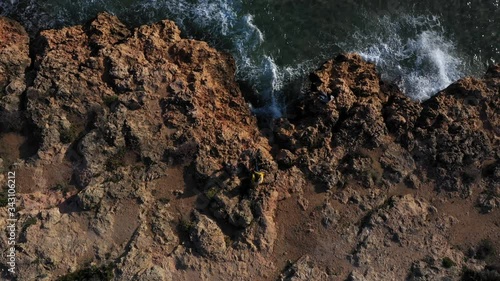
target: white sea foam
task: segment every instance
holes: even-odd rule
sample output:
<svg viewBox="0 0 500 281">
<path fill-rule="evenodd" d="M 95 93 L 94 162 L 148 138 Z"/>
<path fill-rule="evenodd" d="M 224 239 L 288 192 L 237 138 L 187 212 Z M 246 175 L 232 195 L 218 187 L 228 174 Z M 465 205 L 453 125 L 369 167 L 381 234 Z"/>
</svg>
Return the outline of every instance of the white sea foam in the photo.
<svg viewBox="0 0 500 281">
<path fill-rule="evenodd" d="M 422 17 L 406 15 L 391 18 L 387 16 L 379 19 L 369 32 L 357 31 L 353 40 L 347 48 L 351 51 L 357 52 L 367 60 L 376 64 L 383 73 L 383 78 L 398 81 L 399 85 L 406 94 L 417 100 L 424 100 L 430 97 L 464 75 L 464 64 L 452 41 L 446 38 L 438 17 Z"/>
<path fill-rule="evenodd" d="M 464 74 L 462 61 L 452 41 L 447 38 L 438 17 L 433 16 L 427 17 L 406 15 L 386 16 L 374 19 L 372 14 L 365 16 L 366 20 L 361 27 L 342 43 L 336 42 L 324 42 L 323 53 L 313 54 L 317 57 L 301 58 L 298 62 L 288 63 L 280 60 L 280 46 L 276 46 L 272 56 L 268 51 L 265 30 L 260 28 L 253 15 L 243 9 L 243 0 L 164 0 L 120 1 L 89 1 L 85 0 L 65 1 L 63 6 L 54 7 L 60 4 L 60 0 L 48 0 L 41 2 L 33 0 L 0 1 L 0 7 L 12 14 L 21 1 L 25 7 L 25 19 L 36 27 L 46 28 L 57 23 L 71 24 L 80 23 L 95 15 L 99 11 L 105 10 L 118 15 L 129 22 L 144 23 L 166 18 L 174 20 L 190 36 L 209 41 L 212 45 L 229 51 L 237 62 L 237 78 L 246 82 L 261 96 L 266 105 L 262 108 L 255 109 L 256 113 L 279 117 L 286 111 L 283 92 L 289 83 L 300 77 L 304 77 L 323 60 L 335 55 L 332 51 L 337 44 L 346 51 L 358 52 L 366 59 L 375 63 L 382 73 L 383 78 L 398 81 L 401 88 L 410 96 L 418 100 L 426 99 Z"/>
<path fill-rule="evenodd" d="M 254 15 L 241 11 L 242 1 L 220 0 L 216 1 L 206 0 L 191 1 L 181 0 L 172 1 L 147 1 L 141 4 L 142 10 L 163 10 L 183 28 L 188 24 L 198 30 L 202 30 L 211 33 L 205 39 L 211 40 L 216 37 L 216 42 L 210 42 L 216 45 L 221 44 L 232 54 L 236 61 L 237 69 L 237 78 L 250 84 L 255 92 L 261 96 L 266 105 L 261 108 L 254 108 L 254 113 L 277 117 L 281 116 L 284 110 L 281 93 L 287 81 L 307 72 L 298 70 L 304 68 L 303 64 L 295 66 L 279 66 L 271 56 L 264 51 L 262 45 L 265 41 L 265 35 L 254 21 Z"/>
</svg>

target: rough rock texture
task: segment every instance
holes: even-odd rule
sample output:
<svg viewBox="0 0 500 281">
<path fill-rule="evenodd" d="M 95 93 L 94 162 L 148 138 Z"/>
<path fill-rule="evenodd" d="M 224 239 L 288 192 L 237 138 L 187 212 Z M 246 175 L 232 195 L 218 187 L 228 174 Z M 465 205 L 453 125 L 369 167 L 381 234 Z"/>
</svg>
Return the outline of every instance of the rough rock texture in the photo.
<svg viewBox="0 0 500 281">
<path fill-rule="evenodd" d="M 20 117 L 18 114 L 21 96 L 26 87 L 25 80 L 25 72 L 31 62 L 29 56 L 29 39 L 27 34 L 23 27 L 17 22 L 4 18 L 0 18 L 0 58 L 0 91 L 1 95 L 0 112 L 0 126 L 1 130 L 8 131 L 20 128 Z"/>
<path fill-rule="evenodd" d="M 484 79 L 470 78 L 461 79 L 430 99 L 420 104 L 407 98 L 393 85 L 388 85 L 379 79 L 373 65 L 365 62 L 357 55 L 341 55 L 326 63 L 317 71 L 311 75 L 312 89 L 298 106 L 299 116 L 293 120 L 276 120 L 275 140 L 282 149 L 278 154 L 278 164 L 290 166 L 292 161 L 323 184 L 325 188 L 341 187 L 347 181 L 355 180 L 363 186 L 388 188 L 402 182 L 417 188 L 422 182 L 432 182 L 436 190 L 467 197 L 473 194 L 475 188 L 480 192 L 487 190 L 496 194 L 495 171 L 498 160 L 500 127 L 498 113 L 500 103 L 498 66 L 490 67 Z"/>
<path fill-rule="evenodd" d="M 288 267 L 284 273 L 280 276 L 279 280 L 284 281 L 297 281 L 318 280 L 328 280 L 328 275 L 316 266 L 313 261 L 311 261 L 308 255 L 302 257 L 293 264 Z"/>
<path fill-rule="evenodd" d="M 31 132 L 28 138 L 37 140 L 36 150 L 17 164 L 18 175 L 24 177 L 20 193 L 24 210 L 19 213 L 21 217 L 34 217 L 37 222 L 22 230 L 25 238 L 19 247 L 23 249 L 18 258 L 20 280 L 49 280 L 80 269 L 87 263 L 114 264 L 116 280 L 166 280 L 169 275 L 178 280 L 190 279 L 190 274 L 172 273 L 178 266 L 181 249 L 192 251 L 193 258 L 185 261 L 185 271 L 192 267 L 204 272 L 212 264 L 200 256 L 219 257 L 227 252 L 226 243 L 234 243 L 243 248 L 257 247 L 262 251 L 251 255 L 268 255 L 275 235 L 270 191 L 252 186 L 249 179 L 256 160 L 260 169 L 266 171 L 266 183 L 272 181 L 276 168 L 266 139 L 259 136 L 256 120 L 251 114 L 234 79 L 235 64 L 230 57 L 211 48 L 205 42 L 181 39 L 179 29 L 169 20 L 131 30 L 110 14 L 99 14 L 96 19 L 85 25 L 41 32 L 35 42 L 33 52 L 33 67 L 29 73 L 35 79 L 24 85 L 24 73 L 31 61 L 28 55 L 28 36 L 17 23 L 2 18 L 2 38 L 11 38 L 19 44 L 2 46 L 2 84 L 11 85 L 22 81 L 18 92 L 2 87 L 2 107 L 16 112 L 21 109 L 26 115 Z M 234 202 L 229 221 L 222 217 L 217 224 L 214 215 L 224 207 L 208 209 L 215 195 L 225 196 Z M 229 276 L 237 274 L 237 268 L 226 272 L 224 266 L 212 273 L 204 273 L 205 279 L 211 279 L 223 270 Z M 209 213 L 194 218 L 189 215 L 195 208 Z M 36 199 L 27 188 L 30 184 L 39 192 Z M 24 91 L 26 101 L 6 99 L 12 96 L 19 97 Z M 228 262 L 239 260 L 235 255 L 229 255 Z M 49 179 L 56 172 L 63 175 L 59 178 Z M 181 225 L 186 225 L 191 228 L 185 233 Z M 155 261 L 160 256 L 166 256 L 159 264 Z M 21 49 L 15 56 L 7 55 L 15 51 Z M 226 167 L 234 167 L 234 173 Z"/>
<path fill-rule="evenodd" d="M 197 214 L 196 217 L 195 224 L 192 228 L 190 235 L 191 240 L 202 255 L 207 256 L 219 256 L 223 255 L 226 251 L 226 244 L 224 238 L 224 234 L 214 221 L 207 217 L 203 215 Z"/>
<path fill-rule="evenodd" d="M 173 22 L 167 20 L 131 30 L 112 15 L 102 13 L 85 25 L 43 31 L 31 42 L 20 24 L 0 18 L 0 163 L 2 171 L 15 170 L 20 208 L 18 226 L 18 280 L 53 280 L 91 274 L 95 279 L 130 280 L 448 280 L 498 273 L 500 262 L 500 152 L 499 148 L 500 66 L 492 66 L 483 78 L 464 78 L 422 103 L 410 100 L 395 86 L 381 81 L 374 66 L 354 54 L 341 54 L 310 75 L 311 89 L 297 102 L 293 118 L 273 120 L 263 131 L 273 130 L 269 136 L 261 132 L 234 78 L 235 66 L 231 57 L 199 41 L 184 39 Z M 5 229 L 7 211 L 0 205 L 0 228 Z M 254 183 L 256 168 L 265 173 L 262 184 Z M 1 259 L 2 278 L 9 279 L 4 264 Z M 1 235 L 0 248 L 7 248 L 6 236 Z"/>
<path fill-rule="evenodd" d="M 298 102 L 294 118 L 274 120 L 274 150 L 279 167 L 286 170 L 295 165 L 313 183 L 317 192 L 327 192 L 342 205 L 334 208 L 339 215 L 321 216 L 325 227 L 339 226 L 349 230 L 355 222 L 357 233 L 341 231 L 317 239 L 324 242 L 330 239 L 345 246 L 335 246 L 334 251 L 351 245 L 353 250 L 346 255 L 355 270 L 337 269 L 331 264 L 330 269 L 342 275 L 350 271 L 349 280 L 399 280 L 403 278 L 414 280 L 436 280 L 443 278 L 457 279 L 462 273 L 460 267 L 479 269 L 477 264 L 463 264 L 463 253 L 452 250 L 451 240 L 455 247 L 466 248 L 481 240 L 473 235 L 479 227 L 487 232 L 481 239 L 500 240 L 498 229 L 499 184 L 498 176 L 500 124 L 499 65 L 490 67 L 483 78 L 462 78 L 423 103 L 413 101 L 403 95 L 396 86 L 381 81 L 373 65 L 365 62 L 356 54 L 340 54 L 310 75 L 312 89 Z M 478 226 L 471 217 L 472 212 L 477 220 L 486 219 L 479 213 L 491 213 L 484 225 Z M 442 262 L 444 258 L 452 259 L 453 267 L 443 269 Z M 332 206 L 327 195 L 322 204 Z M 401 200 L 387 195 L 405 195 Z M 304 232 L 311 232 L 315 228 L 308 225 Z M 323 254 L 310 258 L 325 258 Z M 298 195 L 297 202 L 304 202 Z M 314 235 L 303 234 L 311 239 Z M 463 207 L 454 207 L 455 202 Z M 337 256 L 338 262 L 344 259 Z M 431 216 L 428 210 L 434 210 Z"/>
<path fill-rule="evenodd" d="M 463 263 L 463 253 L 453 249 L 445 237 L 445 232 L 456 219 L 439 216 L 436 208 L 421 200 L 409 195 L 391 198 L 382 206 L 372 212 L 365 217 L 359 235 L 358 242 L 352 256 L 352 261 L 358 267 L 351 276 L 363 276 L 352 280 L 396 280 L 406 275 L 413 261 L 418 261 L 427 257 L 447 257 L 456 262 L 457 266 L 453 266 L 450 272 L 439 272 L 444 276 L 458 276 Z M 440 266 L 440 258 L 435 265 Z"/>
</svg>

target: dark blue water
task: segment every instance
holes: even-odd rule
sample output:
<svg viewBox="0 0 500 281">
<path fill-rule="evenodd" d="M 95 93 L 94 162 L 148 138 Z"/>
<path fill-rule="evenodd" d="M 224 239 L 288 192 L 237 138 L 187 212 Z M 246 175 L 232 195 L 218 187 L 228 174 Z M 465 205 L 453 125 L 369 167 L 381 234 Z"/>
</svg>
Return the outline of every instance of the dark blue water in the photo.
<svg viewBox="0 0 500 281">
<path fill-rule="evenodd" d="M 246 82 L 267 100 L 267 106 L 255 111 L 279 116 L 286 108 L 284 97 L 291 83 L 301 79 L 327 59 L 342 51 L 357 52 L 367 59 L 376 63 L 384 79 L 401 81 L 401 86 L 407 95 L 419 100 L 426 99 L 459 78 L 468 75 L 481 75 L 489 64 L 500 62 L 500 0 L 468 1 L 398 1 L 380 0 L 376 1 L 280 0 L 233 0 L 123 0 L 119 1 L 77 0 L 0 0 L 0 14 L 12 17 L 20 21 L 34 34 L 37 30 L 83 23 L 101 11 L 107 11 L 115 14 L 132 26 L 149 23 L 166 18 L 172 19 L 181 27 L 185 36 L 209 41 L 215 47 L 229 51 L 235 57 L 238 67 L 238 79 Z M 297 87 L 292 91 L 301 91 Z"/>
</svg>

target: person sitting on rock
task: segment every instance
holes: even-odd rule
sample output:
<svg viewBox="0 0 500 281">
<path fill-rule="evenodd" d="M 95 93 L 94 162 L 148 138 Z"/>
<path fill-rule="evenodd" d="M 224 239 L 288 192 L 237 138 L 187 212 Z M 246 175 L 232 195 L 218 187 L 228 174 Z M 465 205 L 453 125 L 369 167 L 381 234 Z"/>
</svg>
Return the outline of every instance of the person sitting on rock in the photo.
<svg viewBox="0 0 500 281">
<path fill-rule="evenodd" d="M 252 176 L 252 183 L 255 187 L 263 183 L 264 179 L 264 177 L 265 173 L 260 171 L 253 171 Z"/>
<path fill-rule="evenodd" d="M 252 181 L 252 187 L 256 187 L 264 182 L 264 177 L 265 173 L 262 171 L 260 171 L 258 163 L 258 158 L 256 157 L 254 158 L 255 164 L 255 168 L 252 172 L 251 183 Z"/>
</svg>

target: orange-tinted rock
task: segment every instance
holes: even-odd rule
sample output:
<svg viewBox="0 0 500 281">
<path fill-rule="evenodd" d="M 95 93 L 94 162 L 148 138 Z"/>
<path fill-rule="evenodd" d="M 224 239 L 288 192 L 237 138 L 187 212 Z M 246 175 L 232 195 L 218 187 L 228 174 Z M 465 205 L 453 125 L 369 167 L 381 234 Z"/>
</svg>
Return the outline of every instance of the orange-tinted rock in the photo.
<svg viewBox="0 0 500 281">
<path fill-rule="evenodd" d="M 472 256 L 467 261 L 461 251 L 485 237 L 497 242 L 500 195 L 499 107 L 500 66 L 491 66 L 483 78 L 463 78 L 422 104 L 407 97 L 395 86 L 381 80 L 374 66 L 355 54 L 341 54 L 311 74 L 311 87 L 297 103 L 293 118 L 275 120 L 266 130 L 274 130 L 270 139 L 263 136 L 234 78 L 236 67 L 232 58 L 201 41 L 183 39 L 177 25 L 167 20 L 131 29 L 110 14 L 102 13 L 85 25 L 42 31 L 28 49 L 28 37 L 19 24 L 0 18 L 0 112 L 25 116 L 17 126 L 1 124 L 13 132 L 0 139 L 1 152 L 30 146 L 35 155 L 13 152 L 0 161 L 0 169 L 16 169 L 20 178 L 20 234 L 18 258 L 19 280 L 52 279 L 83 269 L 90 261 L 103 271 L 109 263 L 115 280 L 348 280 L 416 280 L 423 274 L 433 280 L 447 276 L 459 280 L 462 266 L 481 270 L 490 266 Z M 455 268 L 441 267 L 444 256 L 456 262 Z M 5 229 L 7 211 L 0 213 L 0 228 Z M 0 249 L 8 246 L 4 235 L 0 237 Z M 256 181 L 257 170 L 264 173 L 262 182 Z M 20 140 L 8 147 L 4 141 Z M 21 159 L 10 165 L 17 154 Z"/>
</svg>

